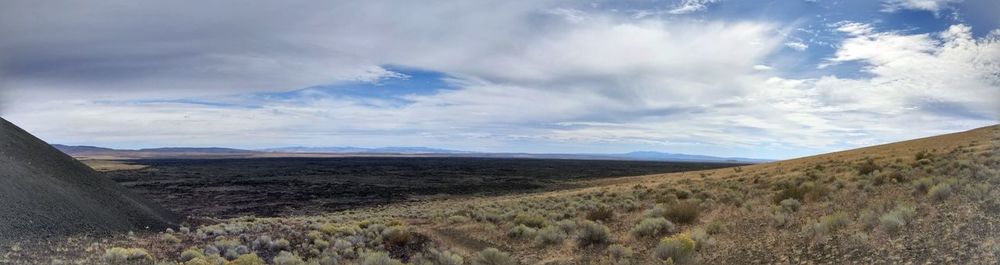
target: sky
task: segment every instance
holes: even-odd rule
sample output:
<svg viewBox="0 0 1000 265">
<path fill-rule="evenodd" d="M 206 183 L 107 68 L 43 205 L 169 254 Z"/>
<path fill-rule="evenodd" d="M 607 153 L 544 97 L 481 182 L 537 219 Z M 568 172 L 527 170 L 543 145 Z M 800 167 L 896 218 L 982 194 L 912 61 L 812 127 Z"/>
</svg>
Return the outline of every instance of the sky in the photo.
<svg viewBox="0 0 1000 265">
<path fill-rule="evenodd" d="M 128 148 L 172 146 L 254 148 L 290 146 L 420 146 L 486 152 L 577 153 L 617 153 L 641 150 L 725 156 L 783 159 L 959 131 L 996 124 L 1000 112 L 1000 0 L 796 0 L 476 1 L 137 1 L 45 1 L 13 0 L 0 2 L 0 115 L 50 143 Z"/>
</svg>

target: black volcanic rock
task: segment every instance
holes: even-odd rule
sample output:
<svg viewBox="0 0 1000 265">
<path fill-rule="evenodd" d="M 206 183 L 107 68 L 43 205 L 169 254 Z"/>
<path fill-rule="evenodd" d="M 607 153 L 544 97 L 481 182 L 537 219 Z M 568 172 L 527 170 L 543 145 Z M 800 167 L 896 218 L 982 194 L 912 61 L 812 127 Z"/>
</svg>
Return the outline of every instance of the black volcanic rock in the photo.
<svg viewBox="0 0 1000 265">
<path fill-rule="evenodd" d="M 14 240 L 78 234 L 106 234 L 116 232 L 149 230 L 159 231 L 177 223 L 179 219 L 175 214 L 127 190 L 123 187 L 4 119 L 0 118 L 0 243 Z"/>
</svg>

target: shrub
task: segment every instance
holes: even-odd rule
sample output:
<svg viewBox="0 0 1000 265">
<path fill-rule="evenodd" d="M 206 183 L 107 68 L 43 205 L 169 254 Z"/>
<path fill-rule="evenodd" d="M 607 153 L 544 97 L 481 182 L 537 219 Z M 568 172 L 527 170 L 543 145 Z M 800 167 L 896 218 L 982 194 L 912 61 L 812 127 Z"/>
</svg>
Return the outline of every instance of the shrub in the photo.
<svg viewBox="0 0 1000 265">
<path fill-rule="evenodd" d="M 944 200 L 948 198 L 953 193 L 953 189 L 951 183 L 939 183 L 929 189 L 928 194 L 933 200 L 939 202 Z"/>
<path fill-rule="evenodd" d="M 160 236 L 161 241 L 168 244 L 176 244 L 181 243 L 181 239 L 180 239 L 172 234 L 166 233 Z"/>
<path fill-rule="evenodd" d="M 274 265 L 305 265 L 305 263 L 299 256 L 287 251 L 281 251 L 278 255 L 273 258 L 272 261 Z"/>
<path fill-rule="evenodd" d="M 582 247 L 597 245 L 603 245 L 610 242 L 610 230 L 607 226 L 591 221 L 584 221 L 580 228 L 579 234 L 577 238 L 578 245 Z"/>
<path fill-rule="evenodd" d="M 903 227 L 910 222 L 913 217 L 915 217 L 915 209 L 911 207 L 907 206 L 897 206 L 894 210 L 881 216 L 879 219 L 879 224 L 881 228 L 885 231 L 889 233 L 894 233 L 898 231 Z"/>
<path fill-rule="evenodd" d="M 447 220 L 448 223 L 451 224 L 458 224 L 465 223 L 471 220 L 470 219 L 470 218 L 466 216 L 462 215 L 457 215 L 453 216 L 450 216 Z"/>
<path fill-rule="evenodd" d="M 633 257 L 634 253 L 632 249 L 619 244 L 614 244 L 610 246 L 609 245 L 608 250 L 609 256 L 612 260 L 617 261 L 624 259 L 630 259 Z"/>
<path fill-rule="evenodd" d="M 284 239 L 276 239 L 278 240 L 271 241 L 269 245 L 269 249 L 276 251 L 285 250 L 289 250 L 290 248 L 290 243 L 288 240 Z"/>
<path fill-rule="evenodd" d="M 791 223 L 792 219 L 791 215 L 784 211 L 779 210 L 775 210 L 771 216 L 774 227 L 779 228 L 788 226 Z"/>
<path fill-rule="evenodd" d="M 264 260 L 259 257 L 255 254 L 245 254 L 241 255 L 234 260 L 225 265 L 263 265 L 265 264 Z"/>
<path fill-rule="evenodd" d="M 695 248 L 698 250 L 711 247 L 715 245 L 715 240 L 711 238 L 705 230 L 696 228 L 691 230 L 688 234 L 690 235 L 691 239 L 695 241 Z"/>
<path fill-rule="evenodd" d="M 802 233 L 811 238 L 817 243 L 825 243 L 828 239 L 830 234 L 841 228 L 846 226 L 849 222 L 847 215 L 841 212 L 839 212 L 834 214 L 821 217 L 819 222 L 803 226 Z"/>
<path fill-rule="evenodd" d="M 674 224 L 664 218 L 660 217 L 654 218 L 645 218 L 641 222 L 631 229 L 630 233 L 636 237 L 640 238 L 647 237 L 655 237 L 670 233 L 672 233 L 675 227 Z"/>
<path fill-rule="evenodd" d="M 695 222 L 698 218 L 700 214 L 700 206 L 696 202 L 688 200 L 679 202 L 670 207 L 666 213 L 666 217 L 670 220 L 674 222 L 681 223 L 691 223 Z"/>
<path fill-rule="evenodd" d="M 383 230 L 381 234 L 383 241 L 391 244 L 400 246 L 408 244 L 412 237 L 411 233 L 409 231 L 405 226 L 393 226 Z"/>
<path fill-rule="evenodd" d="M 197 258 L 203 258 L 205 257 L 201 250 L 193 247 L 185 250 L 181 253 L 180 257 L 180 261 L 184 262 Z"/>
<path fill-rule="evenodd" d="M 556 226 L 560 228 L 564 233 L 568 234 L 572 234 L 576 229 L 577 225 L 575 221 L 573 220 L 563 220 L 556 223 Z"/>
<path fill-rule="evenodd" d="M 546 245 L 556 245 L 562 243 L 565 239 L 567 235 L 562 230 L 557 227 L 551 226 L 538 230 L 535 239 L 536 244 L 545 246 Z"/>
<path fill-rule="evenodd" d="M 529 227 L 535 228 L 539 228 L 544 227 L 547 221 L 543 216 L 535 214 L 520 214 L 515 217 L 514 221 L 513 221 L 515 225 L 523 225 Z"/>
<path fill-rule="evenodd" d="M 643 217 L 650 218 L 660 217 L 664 217 L 664 219 L 667 215 L 667 208 L 661 204 L 658 204 L 654 206 L 654 207 L 643 212 Z"/>
<path fill-rule="evenodd" d="M 507 236 L 511 238 L 522 239 L 530 238 L 534 237 L 537 231 L 536 229 L 520 224 L 512 228 L 508 231 Z"/>
<path fill-rule="evenodd" d="M 867 175 L 872 173 L 875 171 L 880 169 L 880 166 L 875 163 L 873 159 L 869 158 L 863 162 L 856 166 L 859 175 Z"/>
<path fill-rule="evenodd" d="M 706 232 L 711 235 L 719 234 L 727 232 L 727 228 L 725 223 L 720 221 L 713 221 L 708 223 L 705 227 Z"/>
<path fill-rule="evenodd" d="M 799 200 L 793 198 L 789 198 L 781 201 L 780 204 L 783 210 L 784 210 L 788 212 L 796 212 L 801 208 L 801 204 Z"/>
<path fill-rule="evenodd" d="M 404 263 L 390 257 L 388 253 L 380 251 L 375 251 L 371 252 L 363 252 L 359 258 L 361 265 L 403 265 Z"/>
<path fill-rule="evenodd" d="M 150 265 L 156 261 L 146 250 L 139 248 L 128 248 L 114 247 L 106 250 L 102 258 L 107 264 L 124 265 Z"/>
<path fill-rule="evenodd" d="M 653 253 L 654 258 L 668 263 L 686 263 L 690 261 L 696 246 L 696 242 L 687 233 L 683 233 L 671 237 L 667 237 L 661 240 L 654 250 Z"/>
<path fill-rule="evenodd" d="M 925 177 L 920 179 L 913 184 L 915 194 L 924 194 L 928 193 L 930 188 L 934 185 L 934 180 L 928 177 Z"/>
<path fill-rule="evenodd" d="M 464 259 L 462 256 L 450 251 L 440 251 L 436 249 L 432 248 L 427 250 L 427 252 L 420 256 L 414 258 L 417 262 L 413 262 L 411 259 L 412 264 L 419 265 L 460 265 L 464 264 Z"/>
<path fill-rule="evenodd" d="M 506 253 L 495 248 L 487 248 L 477 253 L 472 257 L 471 264 L 474 265 L 517 265 L 516 261 L 512 258 L 510 254 Z"/>
<path fill-rule="evenodd" d="M 866 209 L 861 212 L 859 216 L 859 221 L 866 230 L 870 230 L 879 225 L 879 217 L 874 211 L 870 209 Z"/>
<path fill-rule="evenodd" d="M 614 217 L 614 212 L 612 208 L 602 204 L 587 212 L 585 217 L 587 220 L 598 221 L 605 221 L 610 220 Z"/>
</svg>

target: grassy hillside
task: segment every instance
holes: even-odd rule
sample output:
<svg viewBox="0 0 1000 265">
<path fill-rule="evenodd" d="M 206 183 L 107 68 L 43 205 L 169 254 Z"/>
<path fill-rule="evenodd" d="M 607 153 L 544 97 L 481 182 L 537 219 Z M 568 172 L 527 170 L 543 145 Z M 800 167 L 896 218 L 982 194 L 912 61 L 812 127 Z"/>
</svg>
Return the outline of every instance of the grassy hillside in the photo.
<svg viewBox="0 0 1000 265">
<path fill-rule="evenodd" d="M 947 264 L 994 263 L 1000 261 L 1000 154 L 1000 125 L 965 132 L 753 166 L 600 180 L 585 182 L 586 188 L 528 195 L 455 199 L 396 205 L 315 216 L 284 218 L 241 218 L 217 220 L 156 234 L 141 234 L 100 241 L 88 238 L 72 238 L 47 244 L 48 248 L 7 250 L 5 260 L 14 262 L 35 261 L 48 264 L 53 257 L 66 262 L 144 264 L 236 264 L 488 264 L 768 264 L 783 263 L 870 264 L 943 263 Z"/>
</svg>

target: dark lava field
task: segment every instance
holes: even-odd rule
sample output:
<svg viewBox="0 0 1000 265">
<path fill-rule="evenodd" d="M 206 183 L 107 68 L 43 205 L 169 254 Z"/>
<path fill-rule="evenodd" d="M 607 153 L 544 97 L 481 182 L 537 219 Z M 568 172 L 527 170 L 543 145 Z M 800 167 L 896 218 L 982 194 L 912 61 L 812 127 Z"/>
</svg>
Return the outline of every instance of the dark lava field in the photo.
<svg viewBox="0 0 1000 265">
<path fill-rule="evenodd" d="M 343 157 L 339 158 L 258 158 L 236 159 L 169 159 L 129 160 L 128 163 L 149 166 L 142 169 L 103 172 L 128 188 L 183 215 L 204 217 L 269 216 L 281 216 L 319 213 L 445 196 L 464 195 L 495 195 L 575 187 L 574 181 L 613 177 L 697 170 L 734 166 L 734 164 L 677 162 L 534 159 L 410 157 Z"/>
</svg>

